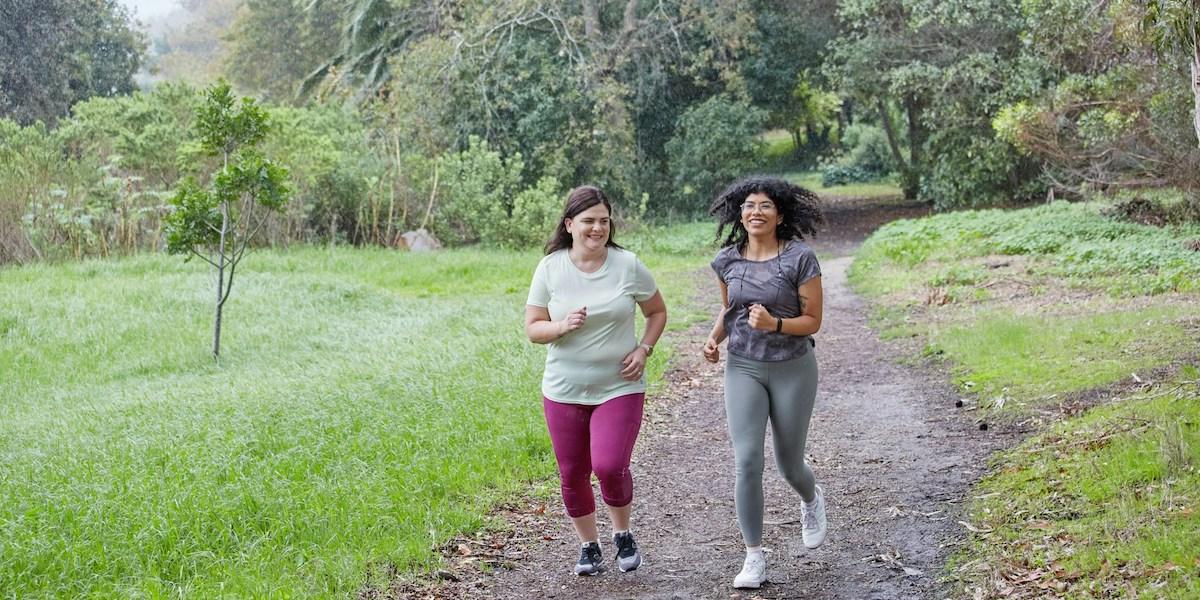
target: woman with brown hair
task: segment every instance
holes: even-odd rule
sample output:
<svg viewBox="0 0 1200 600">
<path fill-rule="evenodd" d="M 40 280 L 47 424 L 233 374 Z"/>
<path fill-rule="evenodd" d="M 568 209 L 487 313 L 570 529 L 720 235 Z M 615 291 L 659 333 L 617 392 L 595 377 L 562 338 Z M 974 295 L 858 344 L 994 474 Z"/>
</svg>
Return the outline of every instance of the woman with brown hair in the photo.
<svg viewBox="0 0 1200 600">
<path fill-rule="evenodd" d="M 633 494 L 630 460 L 641 422 L 645 392 L 644 367 L 667 322 L 666 306 L 649 271 L 636 256 L 613 241 L 612 206 L 601 190 L 593 186 L 581 186 L 571 191 L 558 224 L 535 271 L 526 304 L 525 329 L 531 342 L 549 345 L 542 385 L 544 411 L 559 470 L 564 503 L 581 543 L 581 555 L 573 571 L 578 575 L 595 575 L 603 570 L 591 476 L 595 472 L 612 525 L 618 568 L 627 572 L 641 565 L 641 556 L 630 529 Z M 644 333 L 640 341 L 635 338 L 635 307 L 639 307 L 645 318 Z"/>
</svg>

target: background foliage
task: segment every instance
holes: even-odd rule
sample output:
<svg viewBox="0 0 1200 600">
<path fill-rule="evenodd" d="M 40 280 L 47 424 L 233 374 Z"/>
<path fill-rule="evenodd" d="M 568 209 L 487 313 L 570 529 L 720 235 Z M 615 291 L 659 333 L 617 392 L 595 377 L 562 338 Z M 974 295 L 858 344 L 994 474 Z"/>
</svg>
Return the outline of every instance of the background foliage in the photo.
<svg viewBox="0 0 1200 600">
<path fill-rule="evenodd" d="M 1188 120 L 1196 119 L 1190 75 L 1186 2 L 1141 3 L 1135 0 L 805 0 L 800 3 L 603 0 L 310 1 L 190 0 L 153 29 L 149 56 L 137 29 L 112 1 L 81 4 L 57 0 L 0 23 L 4 43 L 21 43 L 25 53 L 6 53 L 0 115 L 8 116 L 2 150 L 14 157 L 0 166 L 0 262 L 102 255 L 160 248 L 163 201 L 185 176 L 210 169 L 187 133 L 198 92 L 187 84 L 165 81 L 131 94 L 131 70 L 148 61 L 161 77 L 202 81 L 224 73 L 243 93 L 260 96 L 279 128 L 265 142 L 265 155 L 291 167 L 294 198 L 261 234 L 260 243 L 317 242 L 392 245 L 403 231 L 425 226 L 451 244 L 522 245 L 541 238 L 556 195 L 586 181 L 606 188 L 621 217 L 672 221 L 702 214 L 713 192 L 744 172 L 821 170 L 824 185 L 890 180 L 939 209 L 1017 205 L 1049 197 L 1075 199 L 1118 190 L 1170 186 L 1192 195 L 1191 215 L 1200 215 L 1200 152 Z M 70 93 L 36 95 L 18 84 L 34 76 L 32 56 L 44 72 L 63 76 Z M 109 53 L 66 51 L 68 44 L 102 44 Z"/>
</svg>

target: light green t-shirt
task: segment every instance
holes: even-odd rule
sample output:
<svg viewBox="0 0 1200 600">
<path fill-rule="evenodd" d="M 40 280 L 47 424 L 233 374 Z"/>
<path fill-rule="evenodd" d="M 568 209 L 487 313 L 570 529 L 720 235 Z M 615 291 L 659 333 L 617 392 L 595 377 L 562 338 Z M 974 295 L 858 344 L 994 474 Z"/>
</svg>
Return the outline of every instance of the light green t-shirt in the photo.
<svg viewBox="0 0 1200 600">
<path fill-rule="evenodd" d="M 549 344 L 542 386 L 544 397 L 563 403 L 595 405 L 619 396 L 645 391 L 645 380 L 628 381 L 621 378 L 622 360 L 636 348 L 635 317 L 636 303 L 648 300 L 656 293 L 657 287 L 649 271 L 634 253 L 609 247 L 605 264 L 594 273 L 584 273 L 575 266 L 565 249 L 546 255 L 536 268 L 527 300 L 528 305 L 547 308 L 552 321 L 564 320 L 571 311 L 587 306 L 587 317 L 583 326 Z"/>
</svg>

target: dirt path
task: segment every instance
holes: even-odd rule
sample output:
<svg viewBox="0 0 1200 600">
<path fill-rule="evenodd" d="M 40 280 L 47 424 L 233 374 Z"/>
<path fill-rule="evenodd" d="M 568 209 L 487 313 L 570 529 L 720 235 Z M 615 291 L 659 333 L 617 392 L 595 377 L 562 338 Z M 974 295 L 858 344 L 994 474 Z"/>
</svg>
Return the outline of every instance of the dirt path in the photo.
<svg viewBox="0 0 1200 600">
<path fill-rule="evenodd" d="M 764 545 L 769 551 L 769 581 L 761 590 L 740 592 L 729 586 L 744 557 L 733 506 L 733 462 L 723 411 L 721 368 L 704 362 L 698 354 L 708 323 L 674 334 L 677 349 L 664 391 L 648 403 L 645 422 L 634 457 L 635 497 L 634 529 L 646 561 L 641 569 L 626 574 L 611 570 L 596 578 L 582 578 L 569 574 L 579 548 L 559 503 L 552 501 L 543 515 L 520 507 L 511 515 L 518 524 L 515 535 L 498 543 L 490 562 L 502 566 L 493 575 L 469 577 L 422 593 L 436 597 L 495 598 L 643 598 L 647 599 L 748 598 L 862 599 L 939 598 L 958 595 L 939 584 L 945 558 L 961 538 L 960 507 L 968 488 L 984 470 L 986 455 L 1005 441 L 993 432 L 982 432 L 953 405 L 956 396 L 937 374 L 901 366 L 894 360 L 897 350 L 881 342 L 866 323 L 867 307 L 845 284 L 850 255 L 869 231 L 909 209 L 854 204 L 830 210 L 831 231 L 815 243 L 824 260 L 825 318 L 816 349 L 822 378 L 808 448 L 810 461 L 827 495 L 830 534 L 824 547 L 809 551 L 800 543 L 799 498 L 780 477 L 770 459 L 764 476 L 767 508 Z M 713 295 L 695 299 L 716 310 Z M 613 555 L 612 545 L 602 541 L 607 562 Z M 602 540 L 607 534 L 607 520 L 602 518 Z"/>
</svg>

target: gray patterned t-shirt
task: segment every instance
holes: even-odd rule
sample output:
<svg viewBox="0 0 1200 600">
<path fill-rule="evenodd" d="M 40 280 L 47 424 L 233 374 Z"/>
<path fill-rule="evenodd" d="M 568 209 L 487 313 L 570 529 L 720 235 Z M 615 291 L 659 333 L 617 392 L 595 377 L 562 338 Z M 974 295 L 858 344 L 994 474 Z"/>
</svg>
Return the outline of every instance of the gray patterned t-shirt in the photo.
<svg viewBox="0 0 1200 600">
<path fill-rule="evenodd" d="M 798 294 L 799 286 L 822 273 L 814 251 L 800 240 L 789 240 L 776 258 L 763 261 L 752 261 L 744 258 L 736 245 L 721 249 L 711 264 L 719 279 L 726 284 L 731 308 L 725 315 L 724 328 L 728 338 L 728 352 L 742 357 L 763 361 L 785 361 L 803 356 L 812 345 L 812 336 L 798 336 L 752 329 L 748 323 L 749 307 L 760 302 L 774 317 L 789 318 L 801 316 Z"/>
</svg>

